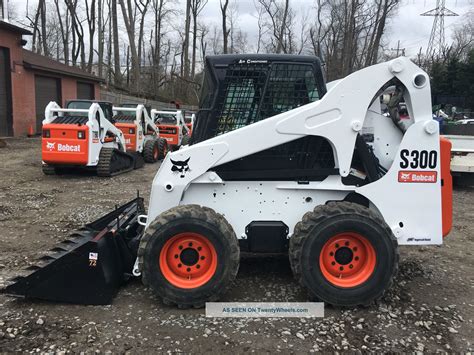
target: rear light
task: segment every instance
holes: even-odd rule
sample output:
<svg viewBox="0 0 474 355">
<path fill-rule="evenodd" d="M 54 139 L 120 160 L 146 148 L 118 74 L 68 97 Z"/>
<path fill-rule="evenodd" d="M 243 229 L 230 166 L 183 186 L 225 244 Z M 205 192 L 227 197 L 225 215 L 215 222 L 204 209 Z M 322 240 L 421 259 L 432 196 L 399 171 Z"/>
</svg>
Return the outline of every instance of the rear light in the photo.
<svg viewBox="0 0 474 355">
<path fill-rule="evenodd" d="M 78 131 L 78 136 L 77 134 L 78 139 L 85 139 L 85 131 Z"/>
<path fill-rule="evenodd" d="M 172 134 L 176 134 L 176 129 L 174 128 L 170 130 L 172 131 L 171 132 Z"/>
<path fill-rule="evenodd" d="M 129 134 L 135 134 L 135 128 L 129 128 Z"/>
<path fill-rule="evenodd" d="M 50 138 L 51 134 L 50 136 L 50 130 L 48 129 L 44 129 L 42 133 L 43 133 L 43 137 L 46 138 Z"/>
</svg>

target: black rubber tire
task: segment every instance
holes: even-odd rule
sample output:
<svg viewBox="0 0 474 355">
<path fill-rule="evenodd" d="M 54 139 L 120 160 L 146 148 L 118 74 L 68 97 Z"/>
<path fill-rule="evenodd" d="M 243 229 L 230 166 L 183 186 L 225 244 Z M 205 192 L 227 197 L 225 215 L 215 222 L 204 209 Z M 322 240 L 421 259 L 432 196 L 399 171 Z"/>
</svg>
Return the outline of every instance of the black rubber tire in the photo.
<svg viewBox="0 0 474 355">
<path fill-rule="evenodd" d="M 391 230 L 379 214 L 363 206 L 348 202 L 331 202 L 326 205 L 317 206 L 313 211 L 305 214 L 302 220 L 295 226 L 294 235 L 290 238 L 289 253 L 290 263 L 295 277 L 301 285 L 305 287 L 314 298 L 336 306 L 365 306 L 381 298 L 386 290 L 390 287 L 398 271 L 398 264 L 399 258 L 397 242 Z M 335 286 L 326 279 L 321 272 L 319 265 L 320 253 L 325 243 L 333 236 L 343 232 L 357 232 L 366 238 L 371 244 L 375 251 L 376 257 L 376 265 L 372 274 L 363 284 L 350 288 L 343 288 Z"/>
<path fill-rule="evenodd" d="M 190 137 L 189 135 L 185 135 L 182 137 L 181 146 L 188 145 L 190 141 Z"/>
<path fill-rule="evenodd" d="M 56 170 L 54 166 L 48 165 L 42 165 L 42 170 L 44 175 L 48 175 L 48 176 L 52 175 L 56 175 Z"/>
<path fill-rule="evenodd" d="M 202 308 L 206 302 L 217 301 L 231 286 L 238 272 L 240 259 L 240 251 L 237 238 L 232 228 L 223 216 L 209 208 L 196 205 L 182 205 L 173 208 L 159 215 L 148 228 L 140 242 L 138 253 L 139 262 L 143 284 L 151 288 L 167 305 L 176 305 L 180 308 Z M 163 275 L 158 262 L 160 253 L 165 243 L 175 235 L 184 232 L 192 232 L 199 233 L 207 238 L 213 245 L 217 254 L 217 268 L 215 273 L 207 283 L 194 289 L 185 289 L 173 286 Z"/>
<path fill-rule="evenodd" d="M 150 139 L 145 142 L 143 150 L 143 156 L 146 163 L 155 163 L 159 160 L 160 150 L 159 143 L 158 139 Z"/>
<path fill-rule="evenodd" d="M 163 138 L 159 138 L 159 158 L 160 160 L 164 159 L 169 150 L 167 140 Z"/>
</svg>

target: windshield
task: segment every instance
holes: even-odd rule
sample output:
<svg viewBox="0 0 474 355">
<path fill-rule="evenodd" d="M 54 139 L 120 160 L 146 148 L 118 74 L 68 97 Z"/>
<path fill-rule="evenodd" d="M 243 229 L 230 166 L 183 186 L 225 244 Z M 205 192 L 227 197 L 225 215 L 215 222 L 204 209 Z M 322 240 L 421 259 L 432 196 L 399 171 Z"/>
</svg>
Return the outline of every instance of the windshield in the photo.
<svg viewBox="0 0 474 355">
<path fill-rule="evenodd" d="M 167 114 L 159 113 L 161 114 L 157 114 L 156 118 L 156 122 L 157 121 L 162 124 L 176 124 L 176 114 L 171 114 L 173 113 Z"/>
<path fill-rule="evenodd" d="M 76 109 L 87 110 L 90 108 L 91 104 L 91 102 L 90 102 L 72 101 L 74 102 L 69 102 L 67 108 L 70 109 Z M 70 112 L 66 114 L 70 116 L 83 116 L 87 117 L 88 115 L 88 113 L 82 112 Z"/>
<path fill-rule="evenodd" d="M 127 111 L 129 110 L 125 111 L 117 110 L 116 112 L 116 116 L 121 116 L 136 117 L 136 111 Z"/>
<path fill-rule="evenodd" d="M 89 109 L 93 102 L 87 101 L 72 101 L 68 103 L 67 107 L 68 109 L 72 109 L 89 110 Z M 111 119 L 112 117 L 111 105 L 107 103 L 103 102 L 98 103 L 107 119 Z M 67 116 L 71 116 L 88 117 L 88 112 L 70 112 L 65 115 Z"/>
</svg>

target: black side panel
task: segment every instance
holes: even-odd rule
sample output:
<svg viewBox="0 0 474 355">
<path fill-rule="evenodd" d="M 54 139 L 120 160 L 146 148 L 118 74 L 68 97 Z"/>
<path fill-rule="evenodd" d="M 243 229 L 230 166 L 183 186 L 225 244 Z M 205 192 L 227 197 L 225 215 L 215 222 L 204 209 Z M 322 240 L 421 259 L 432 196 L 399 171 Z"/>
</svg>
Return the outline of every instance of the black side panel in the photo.
<svg viewBox="0 0 474 355">
<path fill-rule="evenodd" d="M 325 179 L 329 175 L 338 174 L 335 164 L 332 148 L 328 141 L 321 137 L 315 136 L 307 136 L 285 144 L 218 166 L 213 170 L 223 179 L 229 181 L 236 181 L 240 180 L 249 181 L 262 180 L 271 181 L 286 180 L 295 181 L 320 181 Z"/>
<path fill-rule="evenodd" d="M 36 121 L 36 131 L 41 133 L 42 126 L 42 122 L 44 118 L 45 109 L 49 102 L 54 101 L 61 105 L 61 83 L 60 79 L 51 77 L 39 76 L 35 76 L 35 93 Z"/>
<path fill-rule="evenodd" d="M 281 253 L 287 251 L 288 247 L 288 241 L 287 237 L 289 231 L 287 226 L 282 221 L 252 221 L 246 228 L 246 232 L 248 240 L 248 250 L 245 251 L 260 253 Z"/>
<path fill-rule="evenodd" d="M 9 49 L 7 48 L 0 47 L 0 136 L 9 136 L 13 135 L 13 130 L 11 96 L 11 81 L 10 60 Z"/>
</svg>

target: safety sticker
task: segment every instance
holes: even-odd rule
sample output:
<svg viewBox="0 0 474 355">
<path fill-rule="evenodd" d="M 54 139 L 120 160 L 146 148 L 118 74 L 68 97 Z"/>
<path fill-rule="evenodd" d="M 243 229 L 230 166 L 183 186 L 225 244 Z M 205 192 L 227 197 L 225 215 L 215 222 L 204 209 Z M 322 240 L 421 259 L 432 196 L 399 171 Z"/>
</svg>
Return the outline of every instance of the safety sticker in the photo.
<svg viewBox="0 0 474 355">
<path fill-rule="evenodd" d="M 435 171 L 399 171 L 398 174 L 398 182 L 403 183 L 433 183 L 437 182 L 437 172 Z"/>
<path fill-rule="evenodd" d="M 98 255 L 98 253 L 92 252 L 90 252 L 89 255 L 89 266 L 94 267 L 97 265 Z"/>
</svg>

